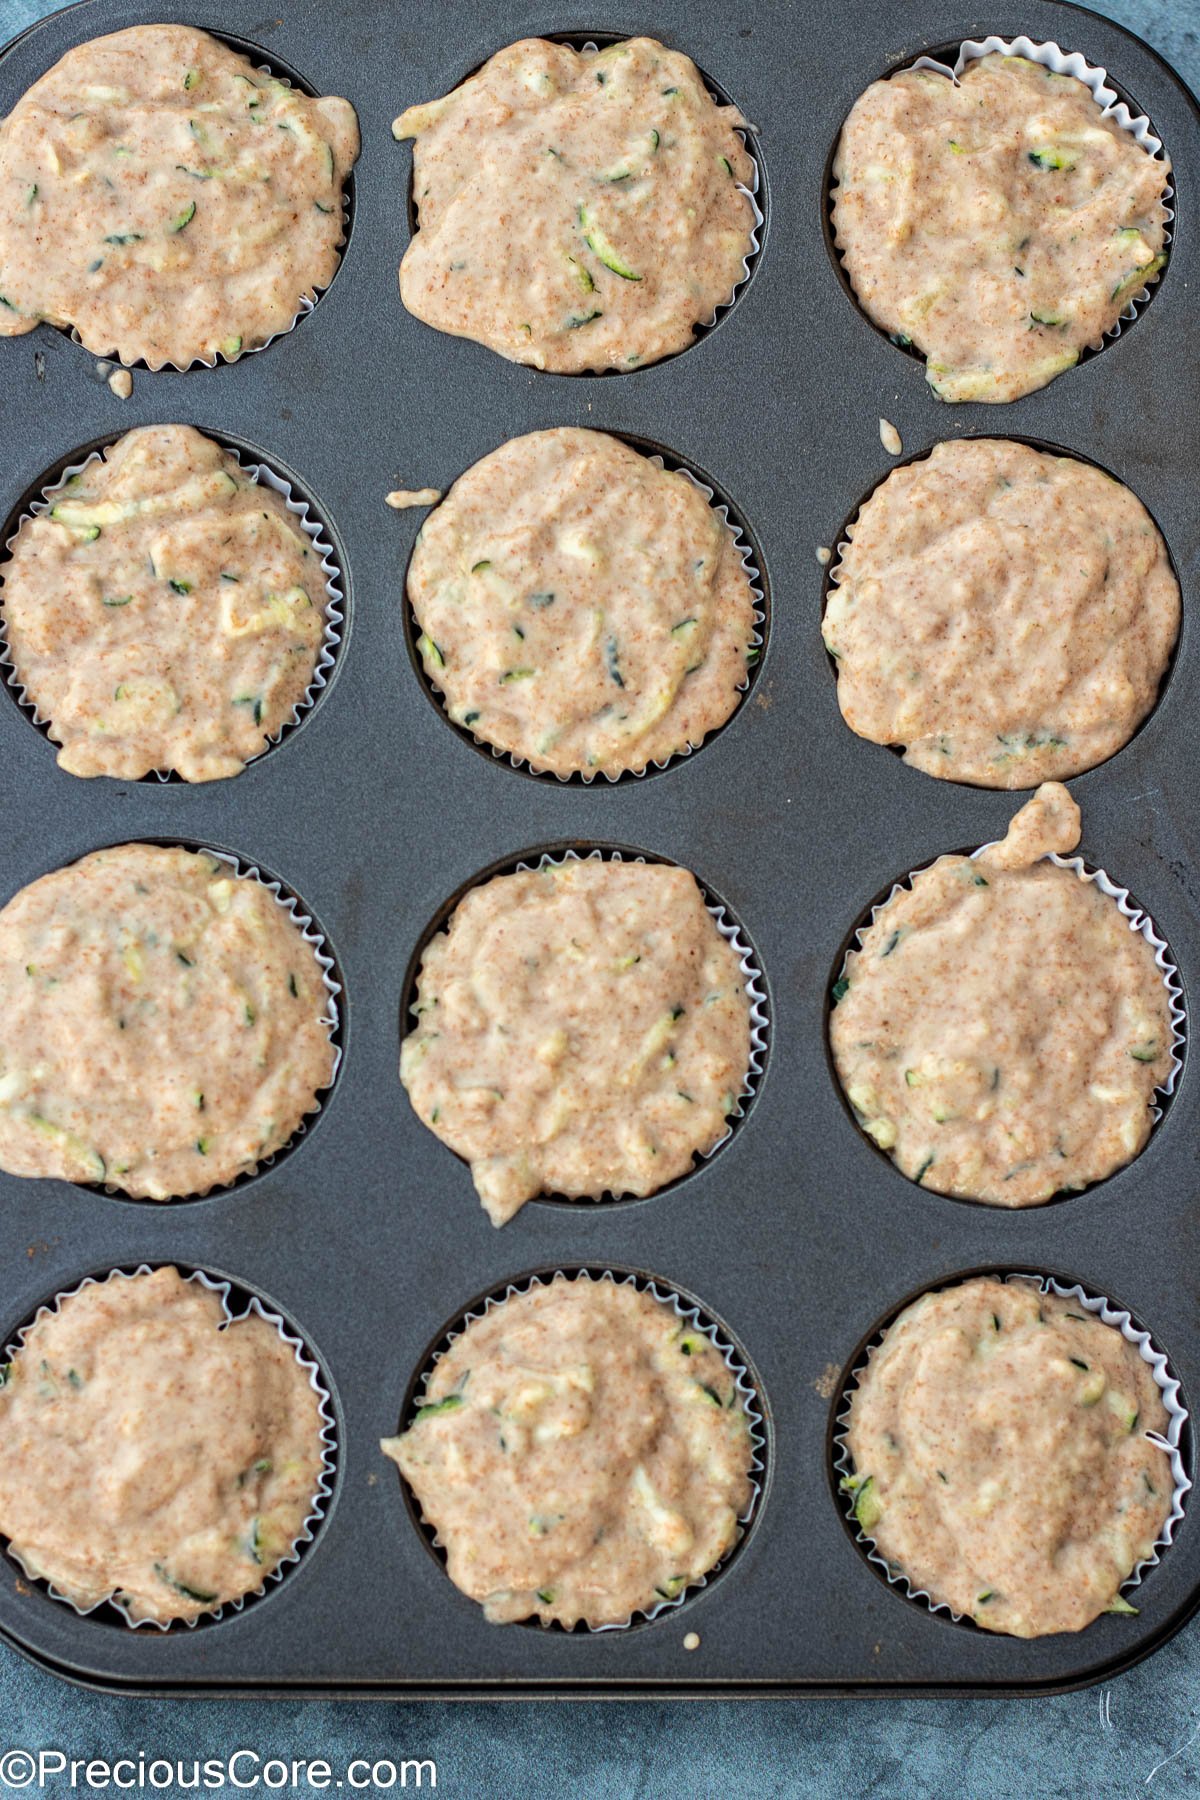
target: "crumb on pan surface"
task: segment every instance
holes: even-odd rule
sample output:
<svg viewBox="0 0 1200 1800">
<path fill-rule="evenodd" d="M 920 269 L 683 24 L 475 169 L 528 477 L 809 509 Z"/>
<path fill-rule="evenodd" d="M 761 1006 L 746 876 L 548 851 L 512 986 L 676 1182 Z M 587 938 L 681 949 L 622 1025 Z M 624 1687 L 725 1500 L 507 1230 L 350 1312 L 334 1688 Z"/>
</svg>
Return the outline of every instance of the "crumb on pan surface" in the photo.
<svg viewBox="0 0 1200 1800">
<path fill-rule="evenodd" d="M 441 690 L 449 717 L 495 747 L 560 776 L 638 771 L 698 744 L 736 710 L 756 656 L 754 595 L 732 530 L 688 476 L 668 471 L 606 433 L 560 426 L 514 438 L 469 468 L 422 527 L 408 575 L 408 594 L 421 634 L 417 642 L 427 676 Z"/>
<path fill-rule="evenodd" d="M 1065 788 L 1045 783 L 1013 818 L 1006 838 L 975 857 L 943 856 L 893 893 L 858 937 L 835 987 L 829 1030 L 837 1076 L 861 1127 L 909 1178 L 937 1192 L 1005 1207 L 1027 1207 L 1100 1180 L 1130 1162 L 1146 1144 L 1154 1119 L 1154 1092 L 1172 1070 L 1174 1033 L 1167 990 L 1153 948 L 1096 883 L 1044 859 L 1079 842 L 1079 810 Z"/>
<path fill-rule="evenodd" d="M 1156 702 L 1179 633 L 1181 595 L 1164 540 L 1143 504 L 1128 488 L 1092 465 L 1009 440 L 977 438 L 938 443 L 928 457 L 891 472 L 860 509 L 833 575 L 823 625 L 824 643 L 837 662 L 839 706 L 852 730 L 877 743 L 904 746 L 904 761 L 937 778 L 1016 789 L 1072 776 L 1109 758 L 1129 740 Z"/>
<path fill-rule="evenodd" d="M 497 53 L 475 75 L 441 99 L 411 107 L 394 122 L 396 138 L 414 138 L 413 189 L 420 222 L 400 266 L 401 295 L 405 306 L 426 324 L 483 343 L 510 359 L 561 372 L 639 367 L 686 347 L 719 306 L 731 300 L 754 242 L 753 162 L 737 130 L 747 124 L 735 108 L 716 104 L 691 59 L 649 38 L 636 38 L 598 50 L 579 50 L 537 39 L 520 40 Z"/>
<path fill-rule="evenodd" d="M 15 1175 L 107 1184 L 131 1196 L 160 1200 L 202 1194 L 251 1170 L 286 1145 L 331 1081 L 336 1063 L 327 990 L 312 946 L 265 883 L 204 852 L 133 843 L 93 853 L 24 887 L 0 912 L 0 1005 L 6 1024 L 0 1050 L 0 1166 Z"/>
<path fill-rule="evenodd" d="M 876 325 L 926 356 L 928 382 L 949 401 L 1008 402 L 1045 385 L 1099 343 L 1165 266 L 1167 159 L 1153 156 L 1102 110 L 1084 83 L 1018 56 L 991 54 L 971 62 L 957 81 L 930 70 L 904 69 L 871 85 L 854 104 L 840 135 L 834 163 L 833 221 L 836 241 L 856 296 Z"/>
<path fill-rule="evenodd" d="M 306 699 L 320 656 L 328 614 L 320 553 L 279 494 L 251 476 L 228 451 L 188 425 L 160 425 L 132 430 L 57 492 L 49 508 L 23 521 L 0 573 L 0 622 L 14 668 L 14 678 L 49 727 L 61 767 L 76 775 L 137 779 L 154 771 L 176 770 L 188 782 L 230 778 L 265 750 Z"/>
<path fill-rule="evenodd" d="M 343 183 L 359 153 L 358 125 L 351 105 L 340 98 L 314 99 L 278 80 L 209 34 L 177 23 L 139 26 L 88 41 L 69 51 L 29 89 L 0 126 L 0 335 L 19 335 L 43 321 L 75 329 L 87 349 L 128 362 L 143 358 L 152 368 L 234 358 L 290 328 L 303 304 L 333 279 L 343 238 Z"/>
<path fill-rule="evenodd" d="M 470 1322 L 433 1368 L 414 1422 L 380 1447 L 396 1462 L 444 1547 L 451 1579 L 498 1624 L 536 1616 L 543 1624 L 621 1624 L 674 1598 L 713 1569 L 735 1544 L 740 1520 L 750 1503 L 753 1453 L 747 1415 L 734 1377 L 722 1353 L 668 1304 L 627 1283 L 559 1276 L 552 1283 L 513 1295 Z"/>
<path fill-rule="evenodd" d="M 478 1194 L 493 1224 L 501 1225 L 538 1193 L 573 1197 L 654 1193 L 722 1141 L 747 1083 L 751 1049 L 750 1001 L 738 954 L 718 929 L 692 874 L 675 866 L 588 859 L 498 877 L 470 890 L 424 952 L 417 983 L 417 1024 L 401 1045 L 401 1079 L 419 1119 L 469 1163 Z"/>
<path fill-rule="evenodd" d="M 1121 1330 L 1067 1298 L 1025 1282 L 985 1277 L 925 1295 L 894 1320 L 857 1380 L 844 1437 L 854 1467 L 840 1485 L 853 1499 L 855 1521 L 893 1572 L 903 1575 L 911 1589 L 993 1631 L 1025 1638 L 1082 1629 L 1103 1612 L 1137 1611 L 1118 1591 L 1137 1566 L 1151 1556 L 1172 1508 L 1174 1478 L 1166 1451 L 1147 1434 L 1166 1432 L 1167 1414 L 1150 1366 Z"/>
<path fill-rule="evenodd" d="M 314 1509 L 323 1464 L 321 1406 L 307 1373 L 273 1324 L 254 1314 L 228 1324 L 219 1295 L 169 1266 L 129 1276 L 115 1274 L 63 1297 L 32 1325 L 0 1385 L 0 1530 L 29 1574 L 42 1577 L 81 1611 L 111 1599 L 132 1622 L 190 1620 L 253 1592 L 293 1549 Z"/>
</svg>

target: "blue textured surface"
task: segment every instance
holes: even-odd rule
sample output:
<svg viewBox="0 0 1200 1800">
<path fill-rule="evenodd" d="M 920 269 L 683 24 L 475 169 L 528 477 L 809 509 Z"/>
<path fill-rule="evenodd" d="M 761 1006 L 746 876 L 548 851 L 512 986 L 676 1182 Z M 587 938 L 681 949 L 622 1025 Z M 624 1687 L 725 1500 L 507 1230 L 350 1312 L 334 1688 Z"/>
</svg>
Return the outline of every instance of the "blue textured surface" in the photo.
<svg viewBox="0 0 1200 1800">
<path fill-rule="evenodd" d="M 0 1645 L 0 1757 L 13 1746 L 57 1749 L 73 1757 L 186 1759 L 224 1757 L 244 1747 L 263 1758 L 327 1760 L 336 1778 L 353 1759 L 434 1758 L 440 1790 L 449 1794 L 556 1795 L 753 1796 L 788 1793 L 821 1796 L 960 1794 L 979 1800 L 1012 1796 L 1181 1795 L 1196 1790 L 1200 1765 L 1200 1619 L 1144 1664 L 1107 1686 L 1071 1696 L 1033 1701 L 906 1701 L 785 1703 L 432 1705 L 296 1702 L 156 1702 L 96 1696 L 55 1680 Z M 1200 91 L 1200 0 L 1092 0 L 1097 9 L 1140 33 Z M 49 9 L 33 0 L 0 0 L 0 42 Z M 64 1775 L 46 1791 L 69 1792 Z M 299 1785 L 276 1791 L 310 1792 L 302 1776 Z M 81 1772 L 77 1792 L 91 1792 Z"/>
</svg>

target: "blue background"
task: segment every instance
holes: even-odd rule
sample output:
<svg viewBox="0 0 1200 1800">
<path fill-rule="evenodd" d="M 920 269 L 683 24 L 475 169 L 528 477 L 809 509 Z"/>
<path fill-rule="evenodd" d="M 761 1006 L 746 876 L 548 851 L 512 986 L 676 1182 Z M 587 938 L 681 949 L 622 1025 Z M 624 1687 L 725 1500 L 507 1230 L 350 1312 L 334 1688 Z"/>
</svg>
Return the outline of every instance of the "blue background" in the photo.
<svg viewBox="0 0 1200 1800">
<path fill-rule="evenodd" d="M 299 1701 L 140 1701 L 91 1694 L 46 1675 L 0 1644 L 0 1748 L 55 1748 L 75 1757 L 225 1757 L 242 1746 L 268 1757 L 326 1759 L 336 1772 L 353 1758 L 434 1758 L 442 1794 L 553 1795 L 755 1796 L 779 1793 L 825 1796 L 959 1794 L 978 1800 L 1000 1797 L 1147 1794 L 1154 1800 L 1195 1791 L 1200 1763 L 1200 1619 L 1144 1664 L 1106 1686 L 1059 1698 L 1036 1700 L 588 1704 L 584 1703 L 409 1705 Z M 1092 0 L 1093 7 L 1137 31 L 1172 62 L 1195 91 L 1200 89 L 1200 0 Z M 51 9 L 32 0 L 0 0 L 0 42 Z"/>
</svg>

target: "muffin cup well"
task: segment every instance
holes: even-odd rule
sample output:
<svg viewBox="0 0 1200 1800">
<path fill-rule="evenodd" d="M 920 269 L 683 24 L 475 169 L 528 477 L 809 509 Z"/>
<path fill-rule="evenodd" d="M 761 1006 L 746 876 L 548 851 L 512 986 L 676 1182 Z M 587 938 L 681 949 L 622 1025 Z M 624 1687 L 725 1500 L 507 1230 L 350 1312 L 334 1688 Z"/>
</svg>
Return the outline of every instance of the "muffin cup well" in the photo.
<svg viewBox="0 0 1200 1800">
<path fill-rule="evenodd" d="M 208 1200 L 242 1186 L 273 1168 L 284 1156 L 289 1155 L 309 1132 L 335 1088 L 343 1056 L 341 1037 L 343 1022 L 340 1000 L 343 992 L 338 966 L 326 939 L 299 897 L 277 878 L 265 874 L 257 866 L 233 854 L 202 844 L 143 838 L 127 841 L 160 843 L 209 856 L 227 865 L 234 877 L 253 880 L 265 887 L 292 921 L 317 962 L 327 996 L 325 1013 L 321 1016 L 335 1055 L 327 1084 L 319 1091 L 287 1143 L 227 1182 L 215 1185 L 201 1194 L 177 1194 L 162 1202 L 128 1195 L 120 1188 L 105 1182 L 72 1184 L 86 1191 L 100 1191 L 135 1204 L 173 1206 L 195 1200 Z"/>
<path fill-rule="evenodd" d="M 1128 1312 L 1106 1298 L 1088 1292 L 1079 1284 L 1066 1284 L 1051 1276 L 1007 1271 L 999 1279 L 1032 1283 L 1039 1291 L 1070 1299 L 1121 1332 L 1150 1368 L 1168 1416 L 1167 1434 L 1147 1433 L 1147 1437 L 1167 1453 L 1173 1485 L 1171 1508 L 1150 1557 L 1138 1563 L 1117 1591 L 1120 1595 L 1136 1588 L 1173 1540 L 1175 1529 L 1184 1516 L 1184 1499 L 1192 1484 L 1185 1467 L 1181 1445 L 1189 1415 L 1181 1400 L 1179 1381 L 1172 1375 L 1166 1355 L 1156 1347 L 1149 1332 L 1139 1329 Z M 849 1528 L 868 1562 L 881 1572 L 888 1584 L 934 1613 L 942 1613 L 961 1625 L 973 1623 L 944 1602 L 934 1600 L 926 1590 L 912 1587 L 902 1569 L 882 1556 L 871 1537 L 859 1527 L 854 1511 L 855 1495 L 839 1490 L 838 1494 Z M 846 1437 L 850 1422 L 853 1393 L 894 1320 L 874 1334 L 864 1353 L 847 1375 L 838 1399 L 833 1450 L 834 1485 L 856 1473 Z M 971 1277 L 965 1276 L 930 1287 L 930 1293 L 958 1286 Z"/>
<path fill-rule="evenodd" d="M 531 1203 L 584 1206 L 654 1199 L 687 1180 L 726 1145 L 745 1118 L 761 1084 L 769 1048 L 770 1024 L 765 980 L 755 952 L 739 922 L 732 918 L 724 905 L 713 898 L 690 869 L 700 889 L 706 910 L 737 956 L 750 1006 L 750 1052 L 747 1070 L 725 1133 L 707 1152 L 695 1151 L 692 1167 L 646 1196 L 625 1193 L 570 1197 L 543 1193 L 533 1197 Z M 418 977 L 427 947 L 448 925 L 466 893 L 504 874 L 534 872 L 579 861 L 670 863 L 672 859 L 598 848 L 581 852 L 571 849 L 544 852 L 536 857 L 522 857 L 508 865 L 488 871 L 466 885 L 431 931 L 426 932 L 410 965 L 401 1016 L 401 1037 L 408 1036 Z"/>
<path fill-rule="evenodd" d="M 760 1515 L 767 1481 L 767 1434 L 760 1386 L 736 1340 L 696 1302 L 687 1301 L 667 1283 L 626 1270 L 593 1265 L 570 1265 L 512 1280 L 474 1304 L 443 1331 L 412 1383 L 399 1429 L 403 1433 L 414 1420 L 437 1363 L 470 1325 L 511 1299 L 560 1279 L 602 1281 L 631 1286 L 672 1307 L 681 1321 L 713 1343 L 732 1374 L 749 1430 L 752 1453 L 750 1469 L 751 1496 L 739 1517 L 736 1539 L 720 1562 L 672 1598 L 633 1612 L 625 1619 L 590 1628 L 582 1620 L 569 1632 L 555 1621 L 545 1626 L 534 1616 L 518 1623 L 565 1635 L 592 1635 L 602 1632 L 623 1631 L 676 1610 L 724 1573 Z M 411 1514 L 441 1566 L 446 1569 L 445 1549 L 432 1523 L 425 1516 L 414 1492 L 396 1470 Z"/>
<path fill-rule="evenodd" d="M 1128 925 L 1150 945 L 1167 994 L 1172 1033 L 1170 1070 L 1152 1092 L 1164 1103 L 1173 1095 L 1182 1069 L 1187 1026 L 1181 978 L 1165 939 L 1157 930 L 1149 914 L 1134 902 L 1128 889 L 1118 886 L 1105 871 L 1090 866 L 1078 855 L 1066 857 L 1054 852 L 1041 859 L 1073 873 L 1082 881 L 1094 884 L 1115 903 Z M 865 934 L 883 909 L 901 892 L 911 888 L 914 877 L 933 867 L 939 856 L 893 884 L 885 899 L 874 904 L 867 919 L 855 929 L 837 970 L 835 981 L 844 977 L 850 952 L 861 948 Z M 1152 1108 L 1152 1132 L 1162 1120 L 1166 1104 L 1156 1103 Z M 1102 1180 L 1109 1180 L 1145 1152 L 1144 1147 Z M 970 852 L 970 860 L 975 860 L 996 845 L 994 841 Z M 840 1094 L 846 1093 L 834 1067 L 833 1072 Z"/>
<path fill-rule="evenodd" d="M 746 524 L 733 511 L 730 502 L 705 483 L 690 465 L 672 456 L 669 463 L 662 453 L 654 452 L 645 458 L 656 468 L 680 475 L 699 491 L 731 537 L 752 595 L 753 621 L 749 642 L 751 652 L 743 679 L 737 686 L 738 699 L 728 717 L 697 740 L 663 759 L 653 759 L 640 769 L 623 769 L 616 772 L 576 770 L 564 776 L 551 769 L 536 769 L 526 756 L 504 750 L 450 718 L 442 693 L 427 673 L 414 647 L 413 662 L 420 680 L 445 722 L 496 761 L 542 781 L 589 786 L 600 778 L 612 785 L 622 781 L 644 779 L 648 774 L 661 772 L 685 760 L 731 725 L 742 708 L 760 667 L 769 628 L 766 586 Z M 406 573 L 405 618 L 413 646 L 420 628 L 407 592 Z M 610 434 L 642 454 L 641 445 L 618 434 Z"/>
<path fill-rule="evenodd" d="M 129 1629 L 147 1628 L 161 1632 L 195 1628 L 198 1624 L 212 1624 L 241 1611 L 246 1604 L 262 1597 L 280 1582 L 313 1540 L 327 1508 L 337 1470 L 338 1442 L 331 1397 L 319 1364 L 309 1355 L 302 1340 L 282 1316 L 269 1310 L 254 1293 L 240 1312 L 234 1313 L 231 1302 L 232 1281 L 211 1276 L 197 1268 L 182 1275 L 218 1295 L 228 1323 L 253 1315 L 275 1328 L 283 1342 L 289 1347 L 318 1399 L 321 1424 L 322 1466 L 310 1508 L 287 1554 L 266 1574 L 258 1588 L 194 1618 L 163 1621 L 133 1618 L 114 1597 L 83 1609 L 46 1579 L 27 1567 L 5 1538 L 3 1547 L 28 1579 L 35 1582 L 57 1602 L 70 1608 L 78 1617 L 89 1617 L 106 1608 L 117 1614 Z M 62 1290 L 38 1308 L 33 1318 L 20 1328 L 3 1353 L 6 1361 L 12 1361 L 23 1347 L 27 1334 L 40 1319 L 58 1310 L 61 1304 L 86 1288 L 114 1278 L 127 1279 L 154 1272 L 157 1265 L 142 1263 L 132 1270 L 116 1269 L 103 1276 L 87 1276 L 70 1289 Z"/>
<path fill-rule="evenodd" d="M 1081 80 L 1106 117 L 1134 137 L 1135 141 L 1155 159 L 1162 156 L 1163 146 L 1147 115 L 1134 115 L 1109 82 L 1107 69 L 1091 64 L 1078 52 L 1066 52 L 1054 41 L 1038 42 L 1024 35 L 1009 39 L 994 34 L 981 40 L 969 39 L 961 41 L 954 65 L 923 55 L 902 66 L 941 74 L 956 82 L 970 63 L 992 54 L 1019 56 L 1059 74 Z M 1112 327 L 1085 347 L 1085 353 L 1096 353 L 1121 335 L 1122 324 L 1130 324 L 1145 309 L 1161 282 L 1161 276 L 1129 301 Z M 1162 193 L 1165 215 L 1164 248 L 1170 257 L 1173 187 L 1169 178 Z M 831 233 L 830 242 L 856 304 L 870 320 L 849 279 L 842 256 Z M 925 356 L 914 347 L 908 352 L 924 365 Z M 826 199 L 832 204 L 832 185 Z"/>
<path fill-rule="evenodd" d="M 268 738 L 267 747 L 244 764 L 246 768 L 260 761 L 302 723 L 326 687 L 341 650 L 345 623 L 344 578 L 326 527 L 305 498 L 297 498 L 292 486 L 269 465 L 207 430 L 203 433 L 234 459 L 245 474 L 278 494 L 317 554 L 324 579 L 324 625 L 321 646 L 310 682 L 303 696 L 277 731 Z M 5 558 L 10 560 L 21 528 L 31 519 L 50 510 L 69 484 L 96 462 L 126 434 L 121 433 L 77 462 L 70 463 L 55 480 L 40 488 L 38 497 L 22 511 L 3 546 Z M 58 742 L 52 735 L 52 721 L 43 716 L 19 680 L 5 632 L 3 589 L 4 566 L 0 564 L 0 677 L 27 718 L 52 745 Z M 173 769 L 149 771 L 140 781 L 165 783 L 180 780 Z"/>
</svg>

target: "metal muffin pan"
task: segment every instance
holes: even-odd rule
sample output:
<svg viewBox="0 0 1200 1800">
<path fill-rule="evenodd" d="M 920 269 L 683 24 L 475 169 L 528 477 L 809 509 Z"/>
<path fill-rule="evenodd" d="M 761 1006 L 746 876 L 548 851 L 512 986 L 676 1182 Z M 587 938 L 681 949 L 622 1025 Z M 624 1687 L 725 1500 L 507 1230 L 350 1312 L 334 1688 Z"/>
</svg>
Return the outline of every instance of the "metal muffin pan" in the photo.
<svg viewBox="0 0 1200 1800">
<path fill-rule="evenodd" d="M 1162 527 L 1184 587 L 1183 638 L 1163 701 L 1127 749 L 1071 784 L 1083 810 L 1082 854 L 1136 894 L 1172 946 L 1188 1000 L 1200 967 L 1196 872 L 1200 795 L 1188 776 L 1200 715 L 1200 522 L 1187 446 L 1200 398 L 1200 344 L 1189 299 L 1200 277 L 1189 206 L 1200 185 L 1200 122 L 1193 99 L 1163 62 L 1127 32 L 1056 0 L 1002 0 L 981 14 L 957 0 L 860 0 L 848 15 L 802 0 L 764 0 L 741 13 L 705 0 L 589 10 L 518 0 L 503 13 L 474 0 L 431 14 L 411 1 L 348 0 L 338 11 L 296 0 L 275 20 L 234 4 L 90 0 L 29 29 L 0 56 L 0 114 L 73 43 L 134 23 L 177 18 L 244 40 L 357 108 L 363 134 L 352 236 L 336 279 L 296 330 L 231 367 L 139 373 L 123 406 L 96 377 L 91 354 L 50 328 L 0 343 L 0 521 L 71 451 L 141 423 L 181 420 L 246 443 L 296 476 L 335 544 L 348 600 L 346 639 L 322 701 L 279 748 L 232 781 L 204 786 L 72 779 L 19 707 L 0 696 L 1 896 L 102 844 L 139 837 L 212 844 L 272 870 L 315 911 L 343 975 L 343 1067 L 317 1128 L 271 1169 L 205 1201 L 162 1205 L 0 1175 L 0 1341 L 84 1274 L 171 1260 L 231 1278 L 292 1321 L 327 1375 L 341 1446 L 339 1473 L 319 1538 L 273 1591 L 239 1614 L 194 1632 L 140 1633 L 78 1617 L 0 1562 L 0 1633 L 47 1668 L 109 1690 L 499 1697 L 1050 1691 L 1109 1677 L 1163 1641 L 1200 1603 L 1200 1528 L 1190 1516 L 1137 1592 L 1138 1618 L 1103 1618 L 1082 1634 L 1019 1643 L 935 1616 L 887 1587 L 852 1540 L 833 1490 L 832 1439 L 841 1386 L 862 1344 L 908 1297 L 972 1271 L 1023 1268 L 1078 1282 L 1129 1310 L 1167 1353 L 1189 1406 L 1200 1392 L 1195 1151 L 1200 1084 L 1186 1065 L 1168 1116 L 1140 1158 L 1104 1184 L 1041 1209 L 1006 1213 L 921 1191 L 872 1150 L 846 1114 L 830 1067 L 824 1023 L 835 965 L 871 898 L 923 861 L 999 837 L 1021 797 L 933 781 L 845 728 L 819 634 L 823 575 L 815 556 L 887 471 L 877 421 L 891 418 L 912 455 L 944 436 L 1009 433 L 1088 454 L 1133 486 Z M 482 871 L 549 848 L 612 846 L 682 862 L 733 909 L 763 965 L 772 1019 L 771 1057 L 751 1112 L 718 1156 L 661 1195 L 616 1206 L 531 1203 L 499 1233 L 487 1222 L 463 1166 L 417 1122 L 398 1083 L 398 1014 L 412 952 L 446 900 Z M 755 1526 L 723 1575 L 686 1603 L 628 1631 L 570 1633 L 489 1626 L 431 1556 L 377 1439 L 394 1432 L 425 1352 L 477 1297 L 538 1271 L 585 1266 L 640 1271 L 725 1323 L 761 1379 L 770 1477 Z M 421 515 L 387 510 L 389 488 L 449 483 L 505 437 L 556 424 L 592 425 L 656 445 L 709 473 L 752 532 L 771 603 L 771 636 L 749 696 L 721 733 L 655 779 L 583 786 L 532 779 L 464 741 L 431 708 L 407 646 L 402 580 Z M 760 129 L 764 250 L 736 302 L 690 351 L 619 378 L 545 376 L 422 326 L 400 307 L 395 271 L 407 238 L 408 147 L 392 142 L 389 123 L 405 104 L 440 94 L 518 35 L 641 33 L 685 50 Z M 1118 340 L 1040 392 L 1007 407 L 946 406 L 849 300 L 827 249 L 824 181 L 831 144 L 859 91 L 900 63 L 987 32 L 1056 41 L 1104 67 L 1160 134 L 1177 170 L 1173 258 L 1153 302 Z"/>
</svg>

